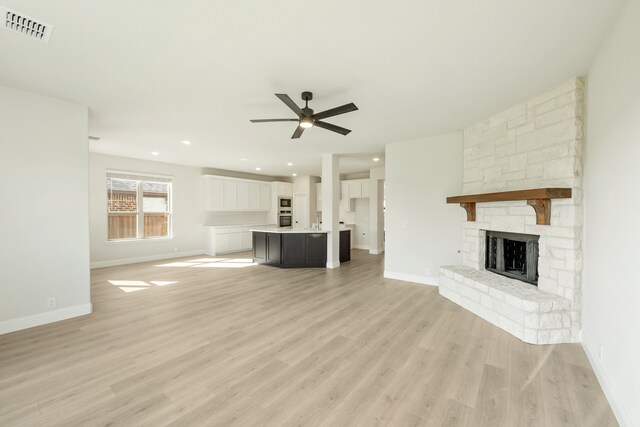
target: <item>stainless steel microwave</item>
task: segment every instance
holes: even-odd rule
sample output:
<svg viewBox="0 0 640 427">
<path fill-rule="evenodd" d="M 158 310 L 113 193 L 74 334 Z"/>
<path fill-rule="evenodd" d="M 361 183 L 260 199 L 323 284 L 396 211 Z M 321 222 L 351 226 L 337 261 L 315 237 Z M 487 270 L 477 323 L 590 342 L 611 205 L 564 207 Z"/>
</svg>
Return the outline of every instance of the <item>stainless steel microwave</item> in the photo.
<svg viewBox="0 0 640 427">
<path fill-rule="evenodd" d="M 292 207 L 292 198 L 288 197 L 279 197 L 279 208 L 287 208 L 291 209 Z"/>
</svg>

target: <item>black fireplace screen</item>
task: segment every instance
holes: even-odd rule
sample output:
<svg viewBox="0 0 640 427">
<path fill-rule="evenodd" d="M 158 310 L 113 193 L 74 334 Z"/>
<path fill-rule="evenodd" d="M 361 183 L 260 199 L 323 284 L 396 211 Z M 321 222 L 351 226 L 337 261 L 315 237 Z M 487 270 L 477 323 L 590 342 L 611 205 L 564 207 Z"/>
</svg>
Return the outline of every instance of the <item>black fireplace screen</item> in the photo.
<svg viewBox="0 0 640 427">
<path fill-rule="evenodd" d="M 521 234 L 491 231 L 486 230 L 486 259 L 485 268 L 498 274 L 523 281 L 537 286 L 538 278 L 538 244 L 539 236 L 535 235 Z"/>
</svg>

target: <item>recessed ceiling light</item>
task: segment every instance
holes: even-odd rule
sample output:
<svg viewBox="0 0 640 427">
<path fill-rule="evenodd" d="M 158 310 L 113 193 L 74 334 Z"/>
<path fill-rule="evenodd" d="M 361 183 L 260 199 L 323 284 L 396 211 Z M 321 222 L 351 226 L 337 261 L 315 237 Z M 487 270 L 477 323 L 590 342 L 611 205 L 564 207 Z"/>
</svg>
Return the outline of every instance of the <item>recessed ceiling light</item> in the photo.
<svg viewBox="0 0 640 427">
<path fill-rule="evenodd" d="M 288 166 L 293 166 L 293 163 L 292 162 L 288 162 L 287 165 Z"/>
<path fill-rule="evenodd" d="M 297 176 L 297 173 L 293 173 L 292 176 L 295 176 L 293 177 Z"/>
<path fill-rule="evenodd" d="M 182 143 L 185 145 L 191 145 L 191 141 L 187 140 L 183 140 Z"/>
<path fill-rule="evenodd" d="M 378 162 L 380 159 L 377 157 L 373 158 L 374 163 L 375 162 Z"/>
<path fill-rule="evenodd" d="M 261 167 L 256 167 L 255 169 L 256 171 L 260 171 L 261 169 Z"/>
<path fill-rule="evenodd" d="M 154 151 L 150 153 L 155 156 L 159 156 L 160 153 L 156 151 Z"/>
</svg>

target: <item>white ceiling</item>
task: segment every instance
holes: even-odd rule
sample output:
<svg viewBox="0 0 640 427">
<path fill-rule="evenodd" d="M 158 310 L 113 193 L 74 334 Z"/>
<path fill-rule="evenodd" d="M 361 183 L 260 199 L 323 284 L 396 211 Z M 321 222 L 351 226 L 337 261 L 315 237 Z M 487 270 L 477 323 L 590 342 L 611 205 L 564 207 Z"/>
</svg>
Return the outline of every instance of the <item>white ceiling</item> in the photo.
<svg viewBox="0 0 640 427">
<path fill-rule="evenodd" d="M 321 174 L 321 152 L 360 154 L 341 162 L 342 172 L 349 173 L 373 168 L 372 156 L 384 154 L 384 144 L 460 129 L 576 75 L 584 74 L 623 0 L 397 0 L 393 1 L 339 0 L 304 2 L 290 0 L 252 1 L 170 0 L 102 1 L 0 0 L 0 4 L 55 26 L 49 45 L 0 29 L 0 83 L 90 106 L 90 133 L 103 139 L 90 145 L 91 151 L 188 165 L 254 172 L 258 165 L 266 175 Z M 354 130 L 347 137 L 317 128 L 307 130 L 300 140 L 290 140 L 296 123 L 251 124 L 248 119 L 295 117 L 273 94 L 286 93 L 301 104 L 300 93 L 306 89 L 315 93 L 310 108 L 320 111 L 353 101 L 361 110 L 325 121 Z M 192 141 L 191 147 L 180 144 L 184 138 Z"/>
</svg>

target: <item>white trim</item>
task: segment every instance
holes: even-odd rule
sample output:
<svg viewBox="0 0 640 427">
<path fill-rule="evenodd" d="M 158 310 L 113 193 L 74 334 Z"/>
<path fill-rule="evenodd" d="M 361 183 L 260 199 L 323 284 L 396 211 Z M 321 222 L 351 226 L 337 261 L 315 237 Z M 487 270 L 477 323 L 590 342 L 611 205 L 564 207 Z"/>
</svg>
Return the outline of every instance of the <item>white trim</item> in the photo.
<svg viewBox="0 0 640 427">
<path fill-rule="evenodd" d="M 175 177 L 171 175 L 166 175 L 147 173 L 140 172 L 124 171 L 119 170 L 105 169 L 105 173 L 108 174 L 110 173 L 135 177 L 148 178 L 157 178 L 168 179 L 172 181 Z M 114 177 L 114 179 L 127 179 L 132 180 L 134 179 L 124 177 L 122 178 L 118 178 Z"/>
<path fill-rule="evenodd" d="M 169 241 L 173 240 L 176 236 L 167 236 L 165 237 L 139 238 L 126 239 L 122 239 L 104 240 L 105 244 L 110 245 L 119 245 L 129 243 L 148 242 Z"/>
<path fill-rule="evenodd" d="M 382 249 L 370 249 L 369 252 L 370 254 L 377 255 L 381 254 L 385 251 Z"/>
<path fill-rule="evenodd" d="M 439 278 L 434 276 L 424 276 L 404 273 L 394 272 L 384 270 L 384 277 L 386 278 L 416 283 L 433 286 L 439 286 Z"/>
<path fill-rule="evenodd" d="M 326 266 L 326 268 L 332 269 L 336 268 L 340 266 L 340 262 L 339 261 L 335 262 L 327 261 Z"/>
<path fill-rule="evenodd" d="M 618 422 L 621 427 L 631 427 L 633 424 L 629 415 L 623 407 L 617 393 L 603 367 L 600 361 L 589 349 L 589 340 L 585 339 L 584 332 L 583 334 L 582 346 L 596 376 Z"/>
<path fill-rule="evenodd" d="M 137 263 L 159 260 L 191 256 L 201 255 L 205 254 L 205 250 L 201 249 L 200 250 L 176 252 L 154 255 L 138 257 L 101 261 L 91 262 L 91 269 L 102 268 Z"/>
<path fill-rule="evenodd" d="M 358 249 L 369 250 L 369 245 L 358 244 L 354 244 L 353 247 L 354 249 Z"/>
<path fill-rule="evenodd" d="M 92 312 L 92 303 L 58 309 L 27 316 L 7 320 L 0 322 L 0 335 L 42 325 L 56 322 L 93 313 Z"/>
</svg>

